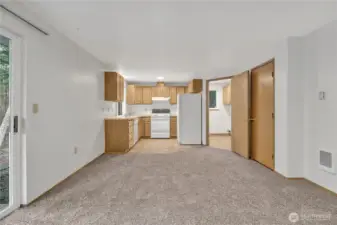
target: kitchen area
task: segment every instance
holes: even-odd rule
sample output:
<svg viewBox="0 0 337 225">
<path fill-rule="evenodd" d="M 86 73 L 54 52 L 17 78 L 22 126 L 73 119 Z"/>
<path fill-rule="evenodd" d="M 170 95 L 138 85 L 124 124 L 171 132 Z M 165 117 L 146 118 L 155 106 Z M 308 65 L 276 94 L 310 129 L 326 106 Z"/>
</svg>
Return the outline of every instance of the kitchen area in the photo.
<svg viewBox="0 0 337 225">
<path fill-rule="evenodd" d="M 105 101 L 113 102 L 117 102 L 117 110 L 119 115 L 109 116 L 105 117 L 105 153 L 120 154 L 128 153 L 137 143 L 141 139 L 157 140 L 166 139 L 176 139 L 177 143 L 182 144 L 201 144 L 201 103 L 202 79 L 194 79 L 187 83 L 165 83 L 163 80 L 145 83 L 140 81 L 134 82 L 127 81 L 123 76 L 116 72 L 105 72 L 104 77 L 104 93 Z"/>
</svg>

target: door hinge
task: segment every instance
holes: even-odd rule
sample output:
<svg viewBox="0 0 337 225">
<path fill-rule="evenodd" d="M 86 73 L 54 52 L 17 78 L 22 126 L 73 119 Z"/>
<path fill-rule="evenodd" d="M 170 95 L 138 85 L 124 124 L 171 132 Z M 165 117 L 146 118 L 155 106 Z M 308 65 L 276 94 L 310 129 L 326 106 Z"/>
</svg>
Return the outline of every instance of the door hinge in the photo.
<svg viewBox="0 0 337 225">
<path fill-rule="evenodd" d="M 274 79 L 274 72 L 272 72 L 272 76 Z"/>
<path fill-rule="evenodd" d="M 272 117 L 274 120 L 274 113 L 272 113 Z"/>
<path fill-rule="evenodd" d="M 274 154 L 272 154 L 272 158 L 274 161 Z"/>
</svg>

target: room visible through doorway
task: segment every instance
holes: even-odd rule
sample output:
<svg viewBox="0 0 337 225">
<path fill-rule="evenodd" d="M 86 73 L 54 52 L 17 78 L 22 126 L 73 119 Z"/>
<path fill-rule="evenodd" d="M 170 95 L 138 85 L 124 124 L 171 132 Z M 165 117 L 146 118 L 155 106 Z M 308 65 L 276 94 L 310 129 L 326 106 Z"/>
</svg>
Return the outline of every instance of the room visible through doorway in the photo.
<svg viewBox="0 0 337 225">
<path fill-rule="evenodd" d="M 232 131 L 231 122 L 231 78 L 225 78 L 217 80 L 208 81 L 208 105 L 209 115 L 208 119 L 209 129 L 209 146 L 216 148 L 227 150 L 231 150 L 231 129 Z"/>
</svg>

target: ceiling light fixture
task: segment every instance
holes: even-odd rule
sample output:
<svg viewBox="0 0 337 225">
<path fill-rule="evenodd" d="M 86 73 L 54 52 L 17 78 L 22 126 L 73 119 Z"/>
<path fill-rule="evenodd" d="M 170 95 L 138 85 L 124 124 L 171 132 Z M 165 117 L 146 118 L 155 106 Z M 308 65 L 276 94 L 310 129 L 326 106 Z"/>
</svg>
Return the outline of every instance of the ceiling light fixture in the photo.
<svg viewBox="0 0 337 225">
<path fill-rule="evenodd" d="M 157 77 L 158 80 L 164 80 L 164 77 Z"/>
</svg>

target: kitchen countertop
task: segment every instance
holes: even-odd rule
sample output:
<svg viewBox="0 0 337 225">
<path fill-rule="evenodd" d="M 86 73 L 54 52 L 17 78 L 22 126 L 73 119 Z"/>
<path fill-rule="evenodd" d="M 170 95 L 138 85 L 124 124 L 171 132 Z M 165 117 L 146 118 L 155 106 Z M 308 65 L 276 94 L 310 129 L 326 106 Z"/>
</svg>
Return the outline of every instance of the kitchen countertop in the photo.
<svg viewBox="0 0 337 225">
<path fill-rule="evenodd" d="M 151 114 L 147 114 L 145 115 L 140 115 L 124 116 L 111 116 L 107 115 L 103 118 L 106 120 L 130 120 L 142 117 L 151 117 Z M 178 115 L 174 114 L 169 115 L 172 117 L 176 117 Z"/>
</svg>

